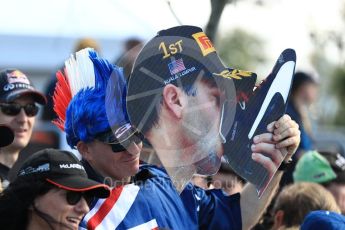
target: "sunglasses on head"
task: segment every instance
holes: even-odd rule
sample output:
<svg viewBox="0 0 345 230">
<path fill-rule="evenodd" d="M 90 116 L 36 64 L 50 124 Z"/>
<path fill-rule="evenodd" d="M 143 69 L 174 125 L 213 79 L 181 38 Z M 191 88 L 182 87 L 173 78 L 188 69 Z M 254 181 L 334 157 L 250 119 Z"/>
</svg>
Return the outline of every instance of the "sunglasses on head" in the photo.
<svg viewBox="0 0 345 230">
<path fill-rule="evenodd" d="M 28 117 L 32 117 L 36 115 L 37 115 L 39 108 L 34 104 L 30 104 L 22 105 L 14 103 L 0 103 L 0 107 L 3 114 L 10 116 L 15 116 L 19 114 L 22 108 L 23 108 L 25 112 Z"/>
<path fill-rule="evenodd" d="M 93 196 L 92 196 L 89 194 L 84 192 L 68 191 L 66 193 L 66 200 L 69 205 L 76 205 L 81 199 L 83 197 L 89 206 L 90 206 L 93 200 Z"/>
</svg>

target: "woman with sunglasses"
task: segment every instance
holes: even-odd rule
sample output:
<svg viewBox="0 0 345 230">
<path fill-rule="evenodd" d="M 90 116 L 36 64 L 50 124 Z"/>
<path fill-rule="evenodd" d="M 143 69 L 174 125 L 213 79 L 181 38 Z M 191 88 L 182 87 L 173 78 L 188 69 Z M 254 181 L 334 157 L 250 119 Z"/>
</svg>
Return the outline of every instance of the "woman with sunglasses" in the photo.
<svg viewBox="0 0 345 230">
<path fill-rule="evenodd" d="M 24 163 L 19 172 L 17 177 L 0 196 L 0 223 L 1 229 L 12 230 L 21 230 L 26 229 L 30 230 L 65 229 L 78 229 L 78 226 L 83 217 L 89 210 L 89 205 L 93 200 L 94 197 L 101 198 L 107 198 L 110 194 L 109 187 L 105 185 L 87 178 L 87 174 L 77 158 L 70 152 L 51 149 L 46 149 L 38 152 L 29 157 Z"/>
<path fill-rule="evenodd" d="M 46 105 L 46 97 L 34 88 L 29 79 L 24 73 L 16 69 L 5 69 L 0 71 L 0 123 L 5 124 L 14 131 L 14 141 L 9 145 L 0 149 L 0 169 L 4 179 L 3 186 L 8 185 L 8 173 L 18 158 L 19 152 L 27 146 L 31 138 L 36 116 L 39 111 L 39 108 L 37 104 Z"/>
</svg>

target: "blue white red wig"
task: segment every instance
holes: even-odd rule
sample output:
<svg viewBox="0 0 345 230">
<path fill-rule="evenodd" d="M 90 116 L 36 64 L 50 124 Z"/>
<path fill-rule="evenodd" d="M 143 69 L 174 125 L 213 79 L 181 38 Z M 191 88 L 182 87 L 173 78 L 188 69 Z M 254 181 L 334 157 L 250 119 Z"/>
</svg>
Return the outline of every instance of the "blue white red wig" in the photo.
<svg viewBox="0 0 345 230">
<path fill-rule="evenodd" d="M 122 126 L 129 125 L 129 120 L 126 112 L 125 105 L 126 82 L 121 68 L 110 64 L 107 60 L 100 58 L 96 52 L 92 48 L 88 48 L 80 51 L 66 60 L 64 71 L 57 72 L 57 83 L 53 98 L 54 104 L 54 111 L 57 113 L 58 117 L 53 123 L 66 133 L 68 144 L 74 149 L 79 141 L 88 142 L 92 142 L 97 134 L 110 130 L 114 130 L 113 126 L 118 128 Z"/>
</svg>

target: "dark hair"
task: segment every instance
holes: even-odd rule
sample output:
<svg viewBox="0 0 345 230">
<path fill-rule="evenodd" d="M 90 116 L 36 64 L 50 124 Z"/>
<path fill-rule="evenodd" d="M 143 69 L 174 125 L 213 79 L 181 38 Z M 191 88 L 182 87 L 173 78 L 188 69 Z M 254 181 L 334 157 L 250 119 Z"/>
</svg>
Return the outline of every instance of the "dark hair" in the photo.
<svg viewBox="0 0 345 230">
<path fill-rule="evenodd" d="M 128 51 L 138 45 L 142 44 L 142 40 L 141 40 L 138 38 L 129 38 L 129 39 L 125 41 L 125 49 Z"/>
<path fill-rule="evenodd" d="M 26 229 L 29 222 L 29 209 L 37 197 L 45 194 L 55 186 L 45 181 L 37 180 L 33 177 L 32 179 L 24 178 L 26 179 L 18 178 L 13 182 L 1 193 L 0 198 L 0 224 L 1 228 L 8 230 L 19 230 Z"/>
<path fill-rule="evenodd" d="M 294 76 L 293 82 L 291 88 L 291 94 L 293 94 L 304 84 L 309 83 L 313 84 L 317 84 L 317 83 L 314 78 L 310 75 L 304 72 L 296 72 Z"/>
<path fill-rule="evenodd" d="M 227 175 L 231 175 L 235 177 L 237 179 L 243 184 L 247 183 L 245 182 L 247 181 L 240 176 L 232 169 L 228 163 L 226 163 L 222 162 L 219 170 L 218 173 L 222 173 Z"/>
</svg>

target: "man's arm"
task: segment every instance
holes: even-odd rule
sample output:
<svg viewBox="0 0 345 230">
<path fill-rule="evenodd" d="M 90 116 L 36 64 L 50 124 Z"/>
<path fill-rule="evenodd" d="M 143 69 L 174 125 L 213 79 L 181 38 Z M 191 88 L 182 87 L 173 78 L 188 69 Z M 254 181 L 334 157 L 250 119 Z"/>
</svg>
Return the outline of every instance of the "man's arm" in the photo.
<svg viewBox="0 0 345 230">
<path fill-rule="evenodd" d="M 252 155 L 253 160 L 261 164 L 272 174 L 276 171 L 282 159 L 286 162 L 289 161 L 299 145 L 300 139 L 300 133 L 299 128 L 296 122 L 292 121 L 288 115 L 285 115 L 277 121 L 268 125 L 268 133 L 259 135 L 254 138 L 254 144 L 252 147 L 253 154 Z M 251 184 L 246 185 L 241 193 L 241 201 L 242 229 L 246 230 L 249 229 L 256 224 L 271 201 L 279 185 L 283 173 L 279 171 L 273 176 L 272 180 L 264 193 L 259 200 L 255 186 Z M 261 153 L 265 153 L 267 155 L 259 154 Z"/>
<path fill-rule="evenodd" d="M 247 230 L 254 226 L 259 220 L 270 203 L 276 192 L 279 186 L 280 181 L 283 173 L 278 171 L 275 175 L 264 193 L 259 200 L 256 189 L 254 185 L 249 183 L 244 187 L 241 193 L 241 197 L 240 204 L 241 208 L 242 226 L 242 230 Z"/>
</svg>

